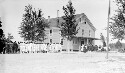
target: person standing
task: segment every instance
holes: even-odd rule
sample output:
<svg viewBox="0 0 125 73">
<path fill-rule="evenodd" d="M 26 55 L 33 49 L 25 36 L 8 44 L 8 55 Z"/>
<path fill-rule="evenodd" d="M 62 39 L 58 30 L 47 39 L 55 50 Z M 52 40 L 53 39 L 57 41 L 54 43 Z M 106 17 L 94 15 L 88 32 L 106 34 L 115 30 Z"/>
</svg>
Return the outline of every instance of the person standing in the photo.
<svg viewBox="0 0 125 73">
<path fill-rule="evenodd" d="M 13 53 L 17 53 L 18 45 L 16 42 L 16 40 L 13 44 L 12 49 L 13 49 Z"/>
</svg>

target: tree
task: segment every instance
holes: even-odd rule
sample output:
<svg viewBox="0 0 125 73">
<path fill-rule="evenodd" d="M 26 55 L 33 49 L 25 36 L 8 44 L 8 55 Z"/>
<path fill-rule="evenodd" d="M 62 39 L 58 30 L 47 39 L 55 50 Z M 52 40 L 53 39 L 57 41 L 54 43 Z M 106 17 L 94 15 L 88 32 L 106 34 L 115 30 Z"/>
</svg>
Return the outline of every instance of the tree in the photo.
<svg viewBox="0 0 125 73">
<path fill-rule="evenodd" d="M 1 28 L 2 27 L 1 23 L 2 23 L 0 19 L 0 32 L 1 32 L 0 35 L 0 40 L 2 38 L 3 34 L 3 30 Z"/>
<path fill-rule="evenodd" d="M 6 39 L 5 35 L 2 29 L 0 29 L 0 33 L 1 31 L 0 36 L 0 53 L 3 53 L 1 52 L 5 53 L 7 43 L 12 42 L 11 39 L 13 39 L 13 35 L 12 37 L 11 33 L 8 33 L 8 38 Z M 0 27 L 2 27 L 1 23 L 2 23 L 0 20 Z"/>
<path fill-rule="evenodd" d="M 101 32 L 100 38 L 103 44 L 103 47 L 107 47 L 106 46 L 105 38 L 102 34 Z"/>
<path fill-rule="evenodd" d="M 3 30 L 1 28 L 2 27 L 1 23 L 2 23 L 0 19 L 0 54 L 1 53 L 2 53 L 5 46 L 4 39 L 3 40 L 4 35 Z"/>
<path fill-rule="evenodd" d="M 116 0 L 117 5 L 116 3 L 117 7 L 118 5 L 118 10 L 117 8 L 116 13 L 111 19 L 112 21 L 109 27 L 110 29 L 110 33 L 111 31 L 112 36 L 114 36 L 114 39 L 123 40 L 125 37 L 124 38 L 125 34 L 125 0 Z"/>
<path fill-rule="evenodd" d="M 13 39 L 14 39 L 14 38 L 11 33 L 8 33 L 8 39 L 11 39 L 9 40 Z"/>
<path fill-rule="evenodd" d="M 63 5 L 64 14 L 66 14 L 62 17 L 64 21 L 63 23 L 62 21 L 61 28 L 61 36 L 67 39 L 68 43 L 69 41 L 68 45 L 68 47 L 70 42 L 78 32 L 77 25 L 79 25 L 74 22 L 76 22 L 75 15 L 75 11 L 76 11 L 72 5 L 72 3 L 70 0 L 66 6 L 65 8 Z M 68 48 L 69 50 L 69 47 Z"/>
<path fill-rule="evenodd" d="M 35 10 L 35 8 L 33 9 L 32 5 L 27 5 L 29 6 L 25 6 L 25 12 L 27 13 L 23 14 L 23 18 L 20 28 L 19 26 L 20 30 L 19 33 L 21 36 L 22 37 L 25 39 L 23 40 L 34 41 L 32 42 L 37 41 L 43 41 L 44 40 L 46 35 L 45 36 L 44 30 L 45 32 L 45 27 L 49 27 L 47 23 L 45 23 L 45 17 L 44 19 L 43 14 L 40 13 L 42 13 L 41 9 L 38 9 L 38 11 Z"/>
<path fill-rule="evenodd" d="M 12 40 L 13 39 L 14 39 L 13 35 L 10 33 L 8 33 L 8 35 L 6 39 L 6 42 L 9 43 L 13 43 Z"/>
<path fill-rule="evenodd" d="M 121 50 L 122 46 L 122 43 L 118 40 L 115 45 L 115 49 L 116 48 L 119 50 Z"/>
</svg>

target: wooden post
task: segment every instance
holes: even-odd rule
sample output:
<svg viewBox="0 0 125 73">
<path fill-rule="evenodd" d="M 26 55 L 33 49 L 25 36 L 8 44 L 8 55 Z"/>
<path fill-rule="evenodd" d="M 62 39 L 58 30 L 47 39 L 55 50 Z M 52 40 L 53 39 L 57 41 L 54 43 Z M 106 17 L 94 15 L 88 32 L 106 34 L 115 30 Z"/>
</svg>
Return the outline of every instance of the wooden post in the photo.
<svg viewBox="0 0 125 73">
<path fill-rule="evenodd" d="M 108 12 L 108 16 L 107 29 L 107 54 L 106 58 L 108 59 L 108 55 L 109 49 L 108 51 L 109 47 L 109 23 L 110 11 L 110 0 L 109 1 L 109 7 Z"/>
<path fill-rule="evenodd" d="M 88 44 L 88 37 L 87 39 L 87 46 Z"/>
</svg>

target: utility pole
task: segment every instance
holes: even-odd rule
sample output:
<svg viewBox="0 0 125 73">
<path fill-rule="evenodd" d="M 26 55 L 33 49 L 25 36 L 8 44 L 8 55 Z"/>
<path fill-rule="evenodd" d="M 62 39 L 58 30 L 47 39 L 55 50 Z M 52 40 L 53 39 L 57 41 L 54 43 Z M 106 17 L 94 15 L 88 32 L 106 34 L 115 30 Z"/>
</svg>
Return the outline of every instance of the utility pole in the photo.
<svg viewBox="0 0 125 73">
<path fill-rule="evenodd" d="M 57 27 L 59 27 L 59 10 L 57 10 Z"/>
<path fill-rule="evenodd" d="M 107 29 L 107 54 L 106 58 L 108 59 L 109 47 L 109 24 L 110 12 L 110 0 L 109 1 L 109 5 L 108 12 L 108 16 Z"/>
</svg>

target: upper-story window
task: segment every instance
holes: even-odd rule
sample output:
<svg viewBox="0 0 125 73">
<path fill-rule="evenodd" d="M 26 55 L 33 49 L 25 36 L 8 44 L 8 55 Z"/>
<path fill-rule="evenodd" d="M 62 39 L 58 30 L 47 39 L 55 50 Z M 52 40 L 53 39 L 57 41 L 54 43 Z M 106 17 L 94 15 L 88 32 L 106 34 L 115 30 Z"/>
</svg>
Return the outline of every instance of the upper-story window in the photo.
<svg viewBox="0 0 125 73">
<path fill-rule="evenodd" d="M 82 35 L 84 35 L 84 29 L 82 29 Z"/>
<path fill-rule="evenodd" d="M 88 22 L 83 22 L 86 24 Z"/>
<path fill-rule="evenodd" d="M 91 31 L 89 29 L 89 36 L 91 36 Z"/>
<path fill-rule="evenodd" d="M 82 18 L 80 18 L 80 23 L 82 20 Z"/>
<path fill-rule="evenodd" d="M 50 35 L 52 35 L 52 29 L 50 29 Z"/>
</svg>

